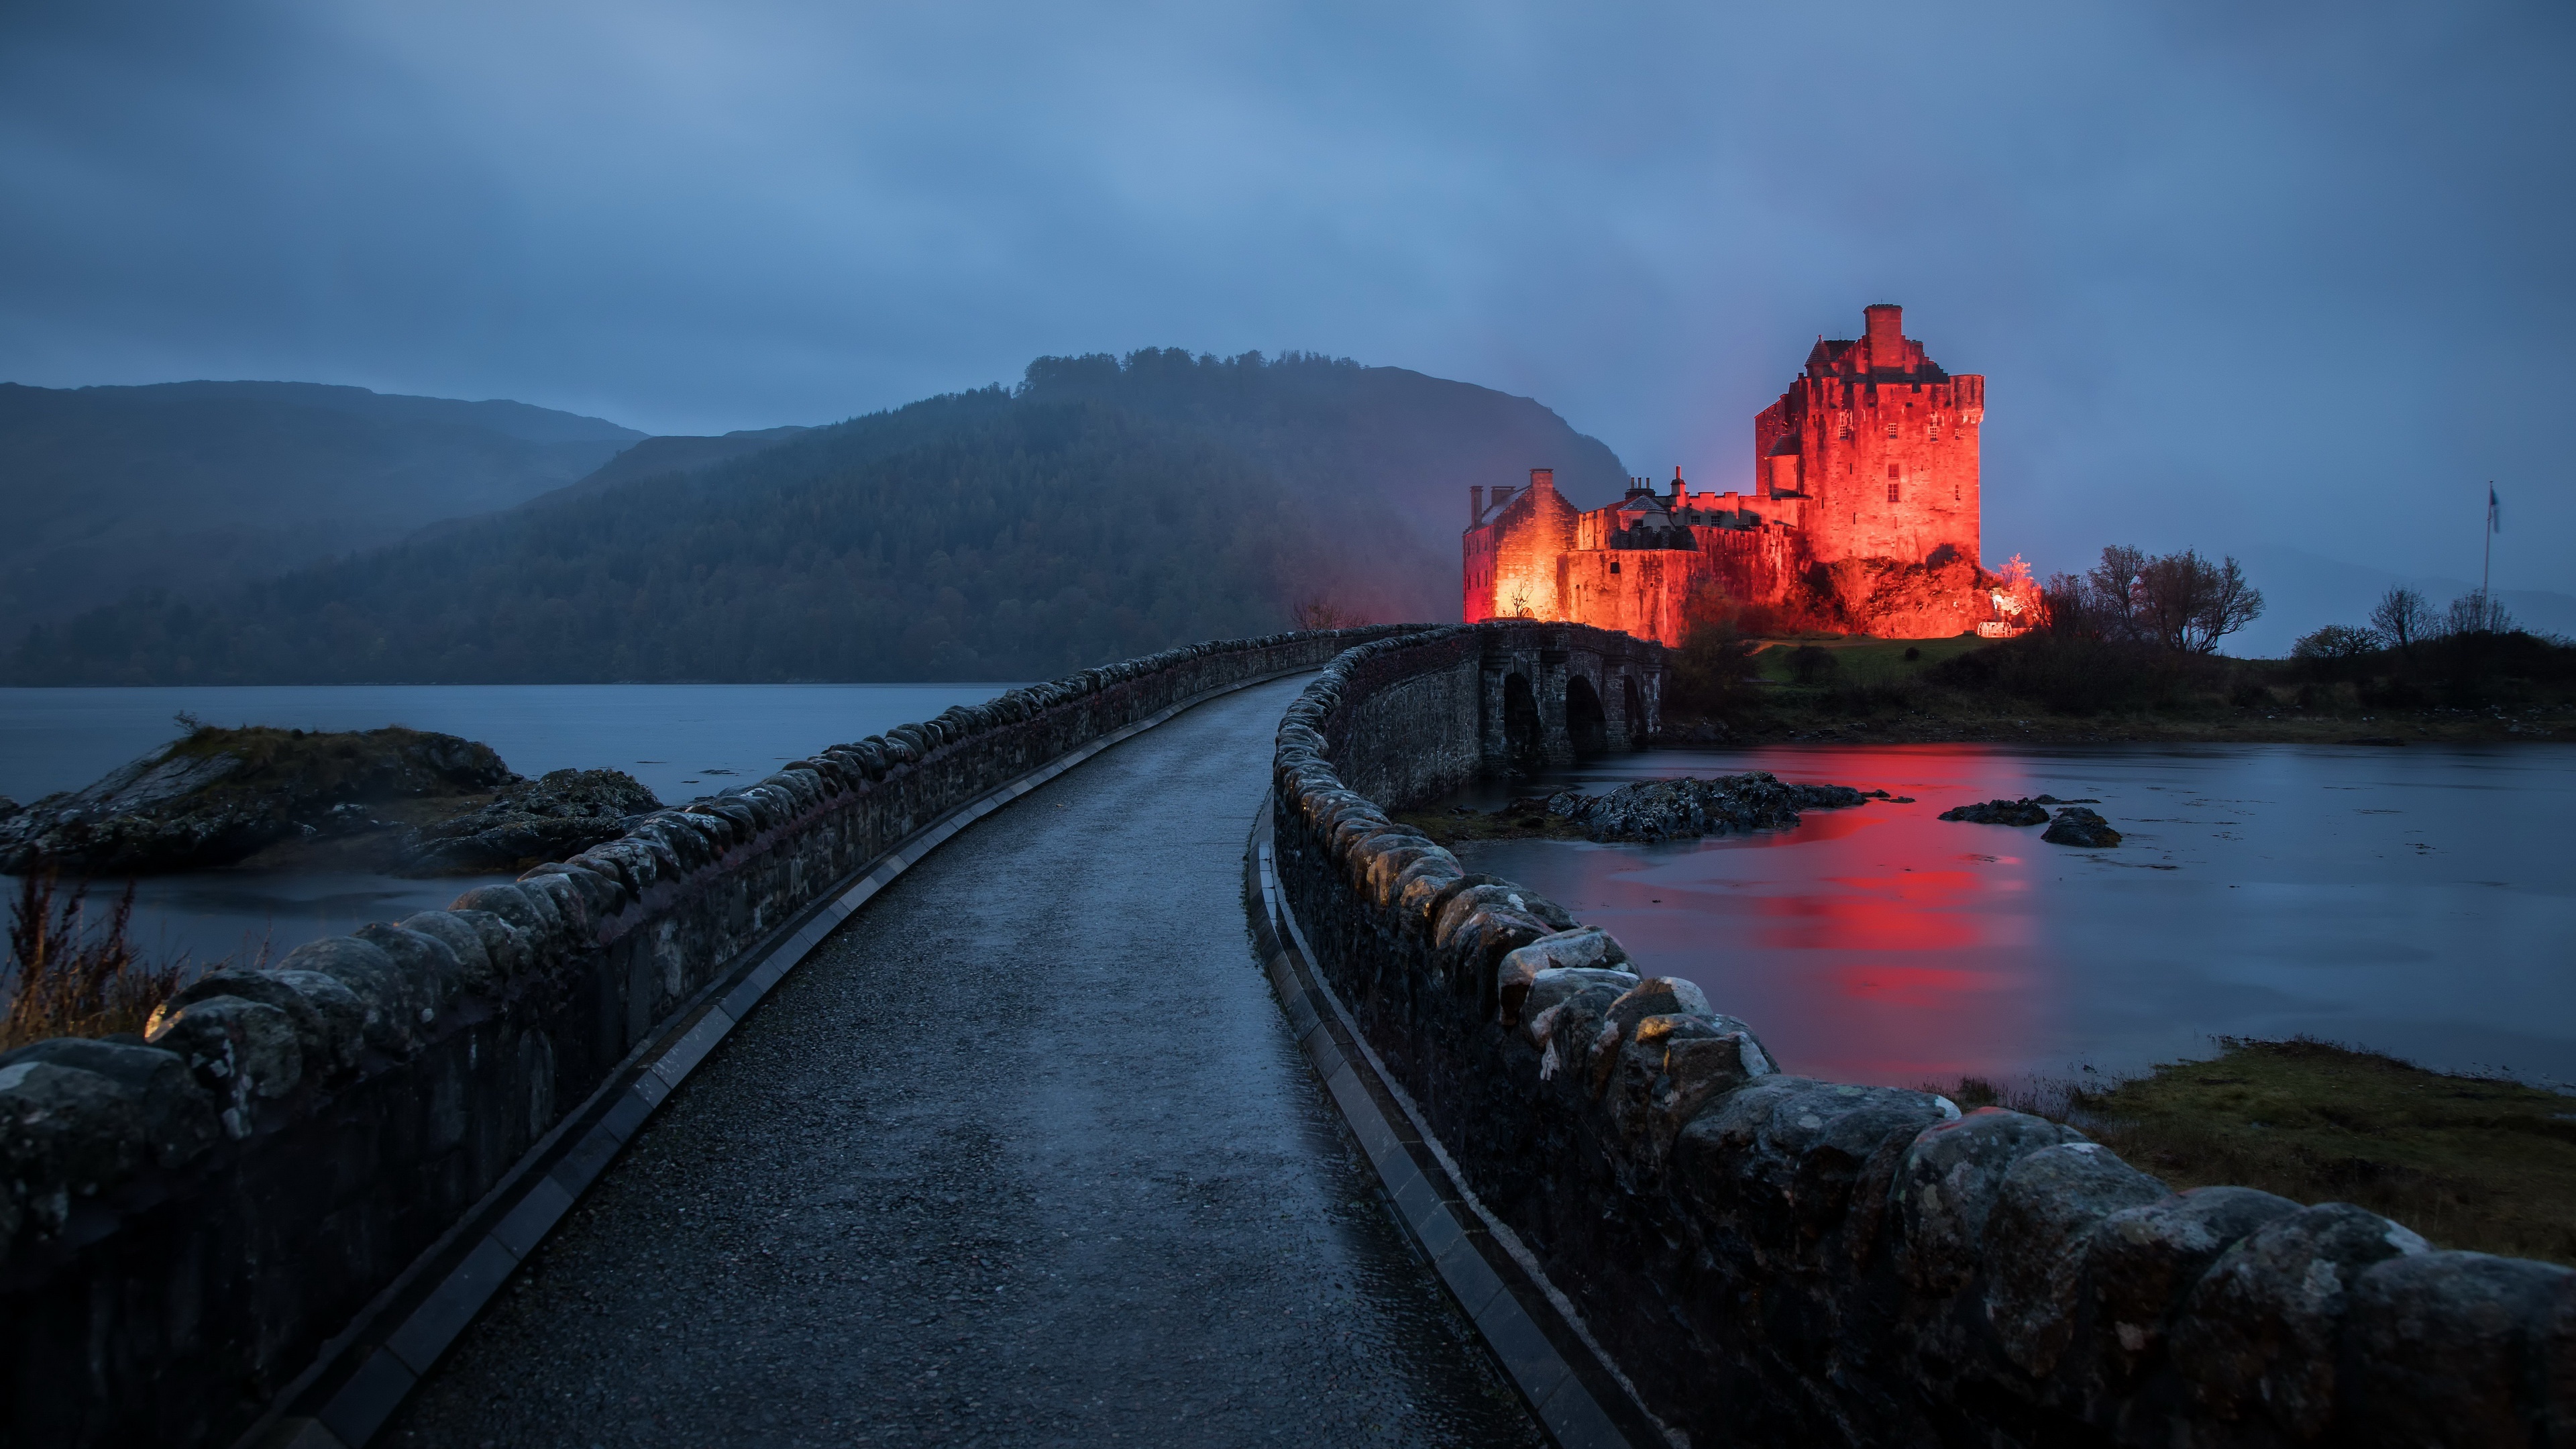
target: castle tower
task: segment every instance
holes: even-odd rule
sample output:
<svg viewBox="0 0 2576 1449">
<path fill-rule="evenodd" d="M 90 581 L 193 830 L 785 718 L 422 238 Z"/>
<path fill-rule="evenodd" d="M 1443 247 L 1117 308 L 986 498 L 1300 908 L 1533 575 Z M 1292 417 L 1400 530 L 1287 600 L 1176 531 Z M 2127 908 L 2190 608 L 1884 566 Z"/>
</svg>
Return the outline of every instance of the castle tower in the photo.
<svg viewBox="0 0 2576 1449">
<path fill-rule="evenodd" d="M 1921 342 L 1904 336 L 1902 307 L 1884 303 L 1866 307 L 1864 336 L 1853 340 L 1819 340 L 1788 392 L 1755 419 L 1756 496 L 1802 499 L 1800 518 L 1811 557 L 1821 562 L 1874 556 L 1918 563 L 1957 556 L 1973 562 L 1980 558 L 1979 438 L 1983 421 L 1983 376 L 1948 374 L 1929 359 Z"/>
</svg>

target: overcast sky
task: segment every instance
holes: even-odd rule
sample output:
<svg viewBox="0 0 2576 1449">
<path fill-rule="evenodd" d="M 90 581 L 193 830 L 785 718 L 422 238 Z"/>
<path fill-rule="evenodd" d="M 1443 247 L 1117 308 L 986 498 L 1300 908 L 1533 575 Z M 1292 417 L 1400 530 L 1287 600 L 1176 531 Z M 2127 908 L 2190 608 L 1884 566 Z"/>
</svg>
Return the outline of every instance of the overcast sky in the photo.
<svg viewBox="0 0 2576 1449">
<path fill-rule="evenodd" d="M 2065 567 L 2110 541 L 2223 550 L 2287 542 L 2367 565 L 2475 577 L 2486 480 L 2507 500 L 2498 586 L 2576 589 L 2576 498 L 2568 461 L 2575 377 L 2576 9 L 2552 4 L 2015 5 L 985 4 L 100 3 L 11 0 L 0 23 L 0 379 L 56 386 L 210 377 L 321 380 L 450 397 L 512 397 L 670 433 L 825 421 L 1017 375 L 1032 355 L 1174 345 L 1220 353 L 1304 348 L 1533 395 L 1614 447 L 1634 471 L 1728 485 L 1750 480 L 1750 418 L 1782 390 L 1817 334 L 1853 336 L 1865 302 L 1896 300 L 1940 364 L 1988 375 L 1986 546 Z"/>
</svg>

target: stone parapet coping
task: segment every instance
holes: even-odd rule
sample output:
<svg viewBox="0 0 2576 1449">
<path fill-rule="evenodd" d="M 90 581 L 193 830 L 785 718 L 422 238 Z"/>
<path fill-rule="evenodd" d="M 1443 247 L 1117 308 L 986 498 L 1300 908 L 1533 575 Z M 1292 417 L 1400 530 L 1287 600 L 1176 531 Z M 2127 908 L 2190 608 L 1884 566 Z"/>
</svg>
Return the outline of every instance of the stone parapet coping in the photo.
<svg viewBox="0 0 2576 1449">
<path fill-rule="evenodd" d="M 1247 847 L 1245 893 L 1257 949 L 1290 1029 L 1377 1174 L 1398 1218 L 1539 1421 L 1561 1449 L 1659 1449 L 1671 1442 L 1513 1233 L 1461 1186 L 1454 1162 L 1365 1040 L 1341 1000 L 1314 970 L 1304 935 L 1279 888 L 1273 861 L 1271 807 L 1265 798 Z"/>
</svg>

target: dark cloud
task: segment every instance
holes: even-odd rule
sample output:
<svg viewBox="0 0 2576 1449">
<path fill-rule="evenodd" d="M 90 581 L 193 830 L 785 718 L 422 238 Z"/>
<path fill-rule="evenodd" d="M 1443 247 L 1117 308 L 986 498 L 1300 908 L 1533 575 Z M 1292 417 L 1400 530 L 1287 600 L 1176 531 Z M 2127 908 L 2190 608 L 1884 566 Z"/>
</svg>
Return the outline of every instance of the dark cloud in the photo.
<svg viewBox="0 0 2576 1449">
<path fill-rule="evenodd" d="M 1826 6 L 625 4 L 14 5 L 0 22 L 0 377 L 56 385 L 205 376 L 303 378 L 459 397 L 510 396 L 674 432 L 824 420 L 1015 374 L 1032 354 L 1156 346 L 1325 350 L 1538 396 L 1644 471 L 1745 478 L 1751 415 L 1781 389 L 1815 334 L 1851 335 L 1864 302 L 1898 299 L 1939 361 L 1990 376 L 1988 545 L 2061 567 L 2114 537 L 2157 547 L 2292 544 L 2392 570 L 2474 575 L 2485 479 L 2515 503 L 2499 582 L 2575 587 L 2576 511 L 2558 438 L 2576 377 L 2576 291 L 2568 273 L 2576 27 L 2565 5 Z"/>
</svg>

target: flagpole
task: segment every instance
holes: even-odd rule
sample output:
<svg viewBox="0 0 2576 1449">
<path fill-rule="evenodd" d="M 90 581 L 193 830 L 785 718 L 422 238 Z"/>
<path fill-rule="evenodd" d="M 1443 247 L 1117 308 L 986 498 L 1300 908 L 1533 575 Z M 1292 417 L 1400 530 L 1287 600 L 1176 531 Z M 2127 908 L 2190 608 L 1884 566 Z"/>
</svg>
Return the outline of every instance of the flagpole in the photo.
<svg viewBox="0 0 2576 1449">
<path fill-rule="evenodd" d="M 2495 494 L 2492 480 L 2490 480 L 2490 499 L 2484 520 L 2485 526 L 2482 530 L 2484 554 L 2480 595 L 2482 615 L 2491 614 L 2491 577 L 2492 539 L 2495 533 Z"/>
</svg>

